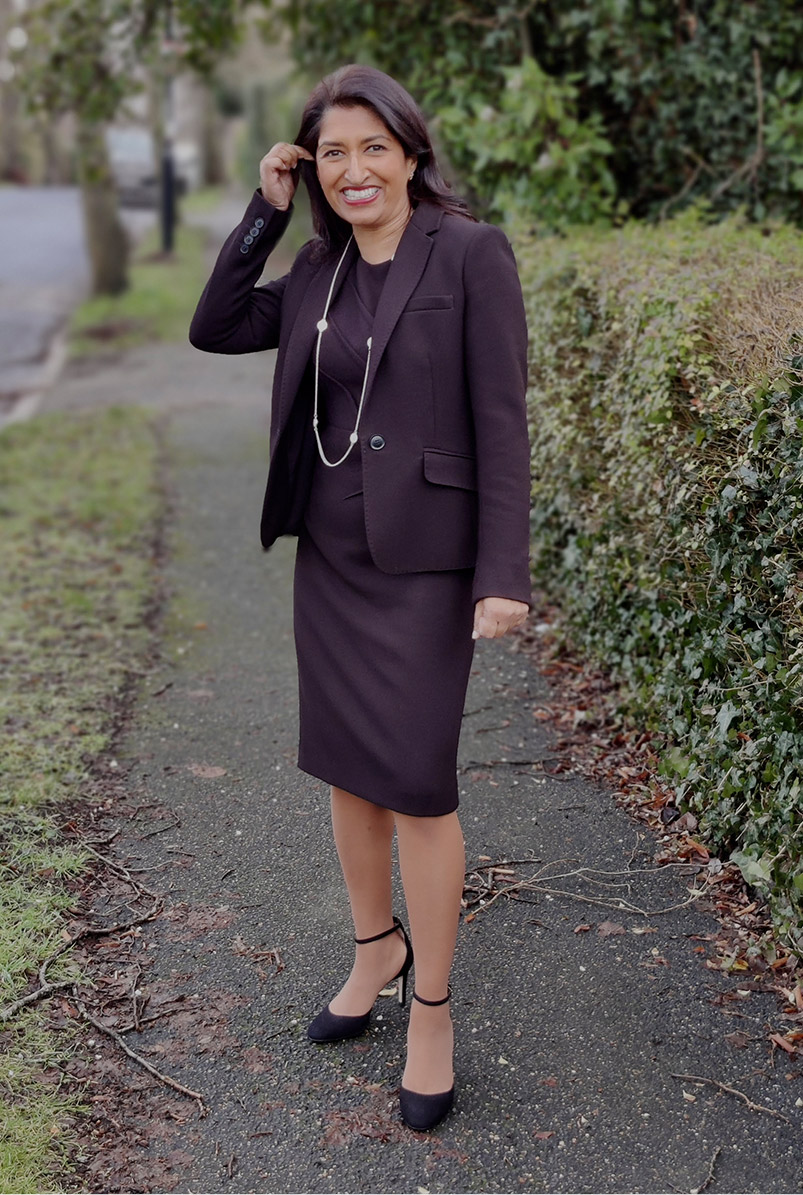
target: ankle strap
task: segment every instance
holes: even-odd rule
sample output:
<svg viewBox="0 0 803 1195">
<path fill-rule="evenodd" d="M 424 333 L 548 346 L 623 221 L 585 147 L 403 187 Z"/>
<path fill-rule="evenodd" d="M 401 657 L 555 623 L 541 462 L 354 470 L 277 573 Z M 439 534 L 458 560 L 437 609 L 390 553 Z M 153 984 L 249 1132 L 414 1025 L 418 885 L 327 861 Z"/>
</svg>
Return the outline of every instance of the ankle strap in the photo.
<svg viewBox="0 0 803 1195">
<path fill-rule="evenodd" d="M 451 988 L 449 987 L 446 995 L 443 999 L 434 1001 L 427 1000 L 421 997 L 414 991 L 413 994 L 413 998 L 417 1001 L 425 1005 L 434 1007 L 443 1005 L 449 1001 L 451 997 Z"/>
<path fill-rule="evenodd" d="M 386 937 L 400 929 L 404 932 L 400 921 L 395 915 L 393 919 L 394 923 L 389 929 L 371 937 L 362 939 L 354 938 L 355 944 L 368 944 L 382 939 Z"/>
</svg>

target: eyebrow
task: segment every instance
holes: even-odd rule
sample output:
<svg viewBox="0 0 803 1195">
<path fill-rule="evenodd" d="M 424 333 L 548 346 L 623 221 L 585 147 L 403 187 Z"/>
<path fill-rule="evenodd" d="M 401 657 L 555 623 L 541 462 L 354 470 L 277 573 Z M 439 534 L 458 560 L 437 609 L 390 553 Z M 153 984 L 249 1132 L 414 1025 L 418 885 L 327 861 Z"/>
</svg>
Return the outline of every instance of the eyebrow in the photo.
<svg viewBox="0 0 803 1195">
<path fill-rule="evenodd" d="M 376 142 L 378 140 L 389 140 L 388 136 L 386 134 L 378 133 L 362 139 L 360 144 L 364 144 Z M 338 141 L 320 141 L 318 144 L 318 149 L 324 146 L 331 147 L 338 147 L 343 145 L 345 143 Z"/>
</svg>

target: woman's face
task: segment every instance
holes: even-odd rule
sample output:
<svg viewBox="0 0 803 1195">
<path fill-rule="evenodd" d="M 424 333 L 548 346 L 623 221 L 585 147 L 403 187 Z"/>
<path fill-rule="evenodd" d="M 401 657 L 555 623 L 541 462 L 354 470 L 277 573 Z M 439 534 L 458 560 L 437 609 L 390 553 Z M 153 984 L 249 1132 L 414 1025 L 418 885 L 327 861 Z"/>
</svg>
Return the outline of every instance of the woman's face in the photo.
<svg viewBox="0 0 803 1195">
<path fill-rule="evenodd" d="M 406 158 L 402 146 L 372 109 L 359 107 L 331 107 L 323 115 L 316 154 L 318 176 L 326 199 L 337 214 L 353 226 L 378 229 L 406 220 L 410 207 L 407 188 L 409 178 L 416 164 L 416 158 Z"/>
</svg>

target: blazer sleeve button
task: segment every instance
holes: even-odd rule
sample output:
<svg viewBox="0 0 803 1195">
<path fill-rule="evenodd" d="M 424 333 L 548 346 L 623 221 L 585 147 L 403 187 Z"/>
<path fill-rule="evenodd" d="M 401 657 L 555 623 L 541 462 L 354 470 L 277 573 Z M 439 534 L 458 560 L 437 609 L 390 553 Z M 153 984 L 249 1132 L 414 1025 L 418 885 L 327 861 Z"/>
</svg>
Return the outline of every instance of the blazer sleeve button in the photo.
<svg viewBox="0 0 803 1195">
<path fill-rule="evenodd" d="M 248 245 L 244 244 L 240 246 L 240 252 L 243 254 L 247 254 L 249 251 Z"/>
<path fill-rule="evenodd" d="M 372 436 L 369 441 L 370 447 L 375 450 L 381 450 L 385 445 L 385 440 L 382 436 L 377 434 Z"/>
</svg>

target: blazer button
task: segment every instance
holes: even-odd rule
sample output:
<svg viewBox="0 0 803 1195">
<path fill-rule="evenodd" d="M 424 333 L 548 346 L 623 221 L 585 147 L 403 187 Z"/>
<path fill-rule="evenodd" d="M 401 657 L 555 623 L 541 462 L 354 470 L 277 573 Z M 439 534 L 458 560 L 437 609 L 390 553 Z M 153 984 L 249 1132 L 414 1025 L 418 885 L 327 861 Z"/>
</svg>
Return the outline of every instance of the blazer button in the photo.
<svg viewBox="0 0 803 1195">
<path fill-rule="evenodd" d="M 257 217 L 254 222 L 255 226 L 260 229 L 264 226 L 265 222 L 262 217 Z"/>
<path fill-rule="evenodd" d="M 253 244 L 254 239 L 253 235 L 248 234 L 243 237 L 245 245 Z"/>
<path fill-rule="evenodd" d="M 371 448 L 375 450 L 381 450 L 385 445 L 385 439 L 380 435 L 373 435 L 370 439 L 369 443 Z"/>
<path fill-rule="evenodd" d="M 250 228 L 249 233 L 250 237 L 255 237 L 259 235 L 259 228 L 255 225 Z"/>
<path fill-rule="evenodd" d="M 240 246 L 240 251 L 242 254 L 246 254 L 250 251 L 247 245 L 244 244 Z"/>
</svg>

